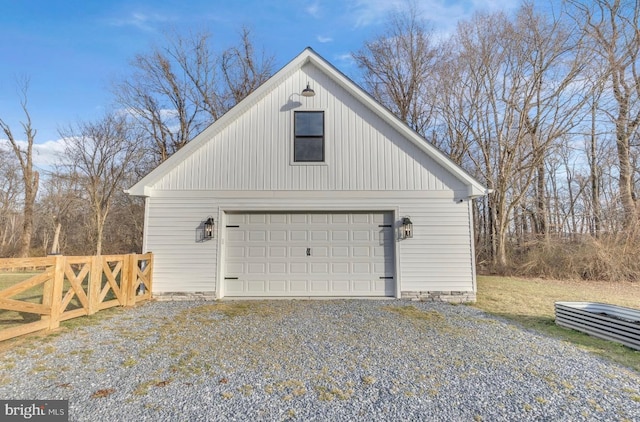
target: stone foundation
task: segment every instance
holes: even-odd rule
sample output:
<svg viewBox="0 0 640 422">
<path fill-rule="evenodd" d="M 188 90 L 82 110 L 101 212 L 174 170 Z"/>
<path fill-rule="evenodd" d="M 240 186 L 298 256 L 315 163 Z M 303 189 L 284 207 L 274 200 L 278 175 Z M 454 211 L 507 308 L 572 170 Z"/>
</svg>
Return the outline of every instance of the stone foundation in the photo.
<svg viewBox="0 0 640 422">
<path fill-rule="evenodd" d="M 475 292 L 463 291 L 403 291 L 401 294 L 401 298 L 416 301 L 428 301 L 454 303 L 461 303 L 476 302 L 476 296 Z"/>
<path fill-rule="evenodd" d="M 162 292 L 153 294 L 153 298 L 158 301 L 211 301 L 216 300 L 216 296 L 214 291 L 205 291 L 203 292 Z"/>
<path fill-rule="evenodd" d="M 416 301 L 428 301 L 454 303 L 476 302 L 476 295 L 474 292 L 462 291 L 403 291 L 401 294 L 401 299 L 406 299 Z M 154 293 L 153 298 L 158 301 L 212 301 L 217 299 L 214 291 L 205 291 L 203 292 L 168 292 Z"/>
</svg>

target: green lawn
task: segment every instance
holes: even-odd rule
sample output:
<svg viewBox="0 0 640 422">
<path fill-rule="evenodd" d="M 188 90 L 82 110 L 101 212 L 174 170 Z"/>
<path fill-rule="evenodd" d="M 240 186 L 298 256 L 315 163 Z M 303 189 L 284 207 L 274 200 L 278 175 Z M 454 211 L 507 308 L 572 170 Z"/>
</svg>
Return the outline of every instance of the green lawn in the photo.
<svg viewBox="0 0 640 422">
<path fill-rule="evenodd" d="M 0 330 L 16 326 L 22 324 L 40 320 L 40 315 L 31 313 L 11 311 L 0 309 Z M 0 291 L 12 286 L 41 273 L 39 272 L 0 272 Z M 42 283 L 10 298 L 28 302 L 41 304 L 42 302 L 44 283 Z M 66 309 L 67 311 L 80 308 L 82 306 L 77 296 L 74 296 Z M 65 280 L 63 287 L 63 297 L 71 287 L 70 281 Z M 111 289 L 105 298 L 105 301 L 117 298 Z M 87 290 L 88 276 L 81 282 L 86 293 Z M 103 275 L 103 283 L 106 283 L 106 276 Z"/>
<path fill-rule="evenodd" d="M 524 327 L 570 342 L 588 350 L 593 353 L 607 358 L 640 372 L 640 352 L 616 343 L 599 339 L 576 331 L 560 327 L 555 325 L 554 301 L 578 301 L 601 302 L 640 309 L 640 283 L 620 283 L 598 282 L 566 281 L 487 276 L 478 276 L 477 307 L 487 312 L 515 322 Z"/>
</svg>

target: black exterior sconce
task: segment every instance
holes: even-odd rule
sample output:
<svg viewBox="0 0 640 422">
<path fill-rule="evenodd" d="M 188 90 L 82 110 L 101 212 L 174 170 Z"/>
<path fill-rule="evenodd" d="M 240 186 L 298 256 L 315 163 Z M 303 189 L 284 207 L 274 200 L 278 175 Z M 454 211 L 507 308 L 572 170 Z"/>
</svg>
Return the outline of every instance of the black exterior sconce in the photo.
<svg viewBox="0 0 640 422">
<path fill-rule="evenodd" d="M 413 236 L 413 224 L 409 217 L 404 217 L 401 222 L 402 226 L 401 228 L 402 238 L 405 239 L 412 238 Z"/>
<path fill-rule="evenodd" d="M 212 239 L 215 225 L 214 220 L 210 215 L 204 223 L 204 232 L 203 239 L 206 240 Z"/>
</svg>

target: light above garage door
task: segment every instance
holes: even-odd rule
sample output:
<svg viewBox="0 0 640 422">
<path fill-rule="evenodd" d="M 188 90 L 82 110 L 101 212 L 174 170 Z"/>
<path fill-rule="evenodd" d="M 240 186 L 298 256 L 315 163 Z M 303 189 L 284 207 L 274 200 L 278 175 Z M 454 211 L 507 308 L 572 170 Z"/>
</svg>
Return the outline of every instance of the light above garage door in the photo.
<svg viewBox="0 0 640 422">
<path fill-rule="evenodd" d="M 226 215 L 225 258 L 225 278 L 222 293 L 228 297 L 290 297 L 323 296 L 330 297 L 395 296 L 394 241 L 393 217 L 391 213 L 377 212 L 311 213 L 234 213 Z"/>
</svg>

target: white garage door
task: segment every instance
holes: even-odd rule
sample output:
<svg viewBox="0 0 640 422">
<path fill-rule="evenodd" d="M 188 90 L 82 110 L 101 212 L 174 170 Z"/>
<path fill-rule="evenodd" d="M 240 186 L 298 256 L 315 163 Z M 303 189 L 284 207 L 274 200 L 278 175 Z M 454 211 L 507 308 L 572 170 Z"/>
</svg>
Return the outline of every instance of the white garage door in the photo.
<svg viewBox="0 0 640 422">
<path fill-rule="evenodd" d="M 391 296 L 395 295 L 393 246 L 394 242 L 393 218 L 391 213 L 373 212 L 357 212 L 353 213 L 240 213 L 227 215 L 226 237 L 224 295 L 232 297 L 239 296 Z"/>
</svg>

